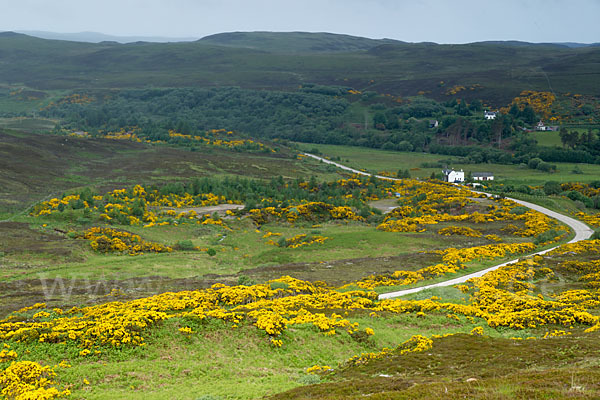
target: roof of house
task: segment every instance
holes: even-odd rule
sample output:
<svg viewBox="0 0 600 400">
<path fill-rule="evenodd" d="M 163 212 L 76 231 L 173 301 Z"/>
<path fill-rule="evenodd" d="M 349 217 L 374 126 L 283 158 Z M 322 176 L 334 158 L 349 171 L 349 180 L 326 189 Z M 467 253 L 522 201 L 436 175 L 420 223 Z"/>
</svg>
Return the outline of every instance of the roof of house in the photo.
<svg viewBox="0 0 600 400">
<path fill-rule="evenodd" d="M 463 173 L 465 172 L 461 169 L 460 171 L 457 171 L 453 169 L 443 169 L 442 172 L 446 175 L 448 175 L 453 172 L 459 173 Z"/>
<path fill-rule="evenodd" d="M 472 173 L 472 176 L 476 176 L 487 177 L 493 176 L 494 174 L 490 172 L 476 172 Z"/>
</svg>

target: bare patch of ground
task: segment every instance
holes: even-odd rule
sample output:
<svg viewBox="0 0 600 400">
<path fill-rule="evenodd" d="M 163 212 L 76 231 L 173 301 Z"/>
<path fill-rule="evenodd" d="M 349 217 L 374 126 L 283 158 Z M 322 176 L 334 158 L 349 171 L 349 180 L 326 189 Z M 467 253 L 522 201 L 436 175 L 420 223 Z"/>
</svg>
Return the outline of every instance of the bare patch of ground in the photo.
<svg viewBox="0 0 600 400">
<path fill-rule="evenodd" d="M 388 213 L 399 206 L 398 203 L 397 199 L 381 199 L 383 200 L 379 200 L 371 202 L 368 204 L 372 207 L 380 210 L 384 213 Z"/>
<path fill-rule="evenodd" d="M 243 204 L 220 204 L 215 206 L 195 207 L 190 207 L 178 208 L 166 207 L 161 210 L 175 210 L 179 212 L 185 212 L 194 211 L 200 215 L 217 213 L 221 215 L 225 214 L 229 210 L 239 210 L 244 208 L 246 206 Z"/>
</svg>

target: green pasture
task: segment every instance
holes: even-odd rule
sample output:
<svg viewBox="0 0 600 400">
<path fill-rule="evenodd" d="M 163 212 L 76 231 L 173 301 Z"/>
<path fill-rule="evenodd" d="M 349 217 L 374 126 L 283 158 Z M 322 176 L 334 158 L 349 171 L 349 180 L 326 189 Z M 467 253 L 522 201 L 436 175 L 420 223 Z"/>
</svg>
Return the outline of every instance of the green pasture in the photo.
<svg viewBox="0 0 600 400">
<path fill-rule="evenodd" d="M 389 151 L 350 146 L 311 144 L 298 144 L 303 151 L 309 152 L 313 149 L 318 149 L 322 156 L 326 156 L 344 165 L 357 169 L 364 169 L 368 172 L 375 173 L 385 171 L 395 174 L 400 170 L 409 170 L 412 178 L 429 178 L 433 172 L 440 175 L 442 168 L 422 168 L 421 163 L 435 163 L 441 161 L 450 168 L 467 172 L 493 172 L 495 180 L 507 184 L 517 184 L 540 185 L 548 181 L 571 182 L 590 182 L 596 180 L 600 177 L 600 165 L 593 164 L 551 163 L 557 165 L 557 172 L 551 173 L 530 169 L 524 165 L 511 165 L 487 163 L 479 164 L 467 164 L 451 161 L 457 159 L 456 157 L 425 153 Z M 574 167 L 578 166 L 582 173 L 573 173 Z"/>
<path fill-rule="evenodd" d="M 527 134 L 536 139 L 539 146 L 555 147 L 554 146 L 562 147 L 563 145 L 560 139 L 559 132 L 555 131 L 535 131 Z"/>
</svg>

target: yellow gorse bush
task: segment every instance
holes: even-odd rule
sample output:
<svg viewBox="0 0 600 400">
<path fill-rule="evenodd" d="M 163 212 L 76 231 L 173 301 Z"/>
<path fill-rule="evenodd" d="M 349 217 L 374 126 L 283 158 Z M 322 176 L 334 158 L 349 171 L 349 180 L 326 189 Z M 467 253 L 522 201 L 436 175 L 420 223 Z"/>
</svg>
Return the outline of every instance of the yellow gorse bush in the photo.
<svg viewBox="0 0 600 400">
<path fill-rule="evenodd" d="M 299 234 L 289 239 L 285 239 L 285 243 L 282 245 L 285 247 L 294 249 L 295 248 L 317 244 L 323 244 L 327 240 L 331 240 L 331 238 L 319 235 L 315 235 Z M 280 246 L 280 243 L 275 242 L 272 240 L 270 240 L 266 243 L 277 246 Z M 273 235 L 266 234 L 262 237 L 268 237 Z"/>
<path fill-rule="evenodd" d="M 273 149 L 258 141 L 255 141 L 251 139 L 228 139 L 212 138 L 207 136 L 215 136 L 221 133 L 229 135 L 233 135 L 233 131 L 227 131 L 223 129 L 218 130 L 207 131 L 205 136 L 193 135 L 178 133 L 173 130 L 169 130 L 169 137 L 174 138 L 178 138 L 183 140 L 196 142 L 208 146 L 221 147 L 231 149 L 242 148 L 248 150 L 268 150 L 272 152 L 277 152 Z"/>
<path fill-rule="evenodd" d="M 143 254 L 145 252 L 151 252 L 156 253 L 171 252 L 173 248 L 156 243 L 143 240 L 140 236 L 135 234 L 110 228 L 92 227 L 80 234 L 80 237 L 88 240 L 93 250 L 104 253 L 114 252 L 127 253 L 131 255 Z"/>
<path fill-rule="evenodd" d="M 443 263 L 436 264 L 419 269 L 415 271 L 406 271 L 402 270 L 396 271 L 390 275 L 373 275 L 365 278 L 355 283 L 355 284 L 364 289 L 372 289 L 378 286 L 400 286 L 413 284 L 417 282 L 442 276 L 451 273 L 455 273 L 466 267 L 465 263 L 476 260 L 480 260 L 487 259 L 491 260 L 505 257 L 512 254 L 520 254 L 532 251 L 537 247 L 532 243 L 516 243 L 510 244 L 498 243 L 461 249 L 451 248 L 435 252 L 442 256 Z"/>
<path fill-rule="evenodd" d="M 103 347 L 144 346 L 147 332 L 163 321 L 177 318 L 176 329 L 187 337 L 202 330 L 202 324 L 210 319 L 222 320 L 232 328 L 245 324 L 251 324 L 264 333 L 270 346 L 279 347 L 285 344 L 287 327 L 305 325 L 322 335 L 334 335 L 344 331 L 351 335 L 359 331 L 358 323 L 342 315 L 350 311 L 375 318 L 380 315 L 413 313 L 417 317 L 435 313 L 455 319 L 462 315 L 473 324 L 475 316 L 482 319 L 492 328 L 503 326 L 517 329 L 561 326 L 565 328 L 547 331 L 546 338 L 570 333 L 564 330 L 578 325 L 588 326 L 588 331 L 600 329 L 600 318 L 589 311 L 600 309 L 600 294 L 596 285 L 562 291 L 547 298 L 536 292 L 536 281 L 554 279 L 555 272 L 570 276 L 582 285 L 597 281 L 600 274 L 600 240 L 590 240 L 562 246 L 545 256 L 538 256 L 508 265 L 461 285 L 461 290 L 471 295 L 468 304 L 449 303 L 435 297 L 423 300 L 387 299 L 378 301 L 376 293 L 364 290 L 340 291 L 318 282 L 313 283 L 287 277 L 252 286 L 228 286 L 217 284 L 208 289 L 193 291 L 171 292 L 136 300 L 110 303 L 68 310 L 47 309 L 43 303 L 24 308 L 0 321 L 0 341 L 35 341 L 49 343 L 73 343 L 81 347 L 80 357 L 89 357 L 100 353 Z M 35 363 L 15 361 L 16 355 L 6 346 L 0 354 L 0 362 L 12 362 L 11 366 L 0 373 L 0 388 L 16 398 L 16 392 L 33 393 L 39 392 L 52 398 L 68 394 L 56 388 L 51 370 Z M 437 336 L 429 338 L 416 335 L 393 349 L 385 348 L 379 352 L 365 353 L 353 357 L 341 366 L 357 365 L 394 354 L 401 355 L 431 349 Z M 308 370 L 313 373 L 330 371 L 329 366 L 314 366 Z M 474 335 L 483 335 L 483 328 L 477 327 L 470 332 Z M 365 328 L 366 336 L 377 334 L 370 328 Z M 453 256 L 454 249 L 450 249 L 443 254 Z M 23 384 L 29 377 L 33 377 L 33 383 Z M 482 256 L 478 250 L 470 256 Z M 570 259 L 573 254 L 579 255 L 577 260 Z M 194 330 L 188 327 L 193 322 Z"/>
<path fill-rule="evenodd" d="M 551 107 L 556 99 L 555 95 L 551 92 L 525 90 L 520 93 L 520 95 L 514 98 L 510 105 L 515 104 L 522 110 L 527 105 L 531 106 L 537 114 L 542 114 L 546 120 L 547 119 L 552 117 L 552 111 Z M 507 114 L 511 105 L 508 107 L 500 109 L 502 113 Z M 554 116 L 554 120 L 558 116 Z"/>
<path fill-rule="evenodd" d="M 600 227 L 600 213 L 594 214 L 587 214 L 583 212 L 579 212 L 575 215 L 582 220 L 588 224 L 593 226 L 596 227 Z"/>
<path fill-rule="evenodd" d="M 382 359 L 387 357 L 394 353 L 399 352 L 400 355 L 412 352 L 420 352 L 428 350 L 433 347 L 433 340 L 421 335 L 413 335 L 411 338 L 397 346 L 395 349 L 387 348 L 387 347 L 378 352 L 362 353 L 360 355 L 356 355 L 348 359 L 342 367 L 354 366 L 368 363 L 373 360 Z"/>
<path fill-rule="evenodd" d="M 199 214 L 193 210 L 176 212 L 177 208 L 203 207 L 224 204 L 232 204 L 233 201 L 212 193 L 202 193 L 195 196 L 189 193 L 177 194 L 173 193 L 163 194 L 157 189 L 150 190 L 140 185 L 137 185 L 130 190 L 124 189 L 117 189 L 100 196 L 93 196 L 93 206 L 87 201 L 83 201 L 80 194 L 66 195 L 60 199 L 56 198 L 37 204 L 29 214 L 33 216 L 51 215 L 62 212 L 67 206 L 75 209 L 80 208 L 98 215 L 98 220 L 105 222 L 132 225 L 141 225 L 148 227 L 159 225 L 187 223 L 208 224 L 226 226 L 221 218 L 214 219 L 210 214 Z"/>
<path fill-rule="evenodd" d="M 50 400 L 65 397 L 70 395 L 69 389 L 60 390 L 56 381 L 54 380 L 56 376 L 54 369 L 58 367 L 67 367 L 66 362 L 52 368 L 49 366 L 43 366 L 35 362 L 29 361 L 14 361 L 18 358 L 17 353 L 9 350 L 10 357 L 3 360 L 0 352 L 0 364 L 8 361 L 12 362 L 4 369 L 0 368 L 0 398 L 19 400 Z M 5 344 L 4 347 L 10 347 Z"/>
<path fill-rule="evenodd" d="M 465 206 L 472 203 L 473 193 L 461 187 L 447 186 L 426 182 L 418 182 L 412 186 L 405 185 L 396 189 L 402 194 L 401 200 L 403 204 L 388 214 L 378 229 L 391 232 L 422 232 L 426 230 L 426 226 L 446 222 L 462 222 L 483 223 L 497 221 L 520 221 L 523 226 L 519 227 L 513 225 L 509 232 L 519 237 L 530 237 L 538 235 L 551 229 L 566 230 L 553 220 L 543 214 L 533 210 L 528 210 L 522 213 L 511 212 L 519 205 L 507 199 L 497 200 L 495 205 L 490 205 L 487 213 L 464 211 Z M 467 236 L 480 237 L 481 233 L 474 229 L 466 227 L 448 227 L 440 230 L 442 235 L 462 234 Z M 445 212 L 450 209 L 454 210 L 452 214 Z"/>
<path fill-rule="evenodd" d="M 345 206 L 335 206 L 331 204 L 323 202 L 307 202 L 299 205 L 284 207 L 273 207 L 273 206 L 250 210 L 250 218 L 259 226 L 264 224 L 274 219 L 286 221 L 292 223 L 299 219 L 305 221 L 321 222 L 332 219 L 337 220 L 341 220 L 364 221 L 364 218 L 356 214 L 351 207 Z"/>
<path fill-rule="evenodd" d="M 481 232 L 471 228 L 467 227 L 454 226 L 451 226 L 438 230 L 438 234 L 446 236 L 458 235 L 474 237 L 480 237 L 482 236 Z"/>
<path fill-rule="evenodd" d="M 0 340 L 26 341 L 31 340 L 52 343 L 72 341 L 87 349 L 101 346 L 144 345 L 144 332 L 164 320 L 177 317 L 199 320 L 220 319 L 236 325 L 248 321 L 273 338 L 282 334 L 288 326 L 307 324 L 314 326 L 318 332 L 326 333 L 342 329 L 352 332 L 359 328 L 356 324 L 331 310 L 364 310 L 369 312 L 414 313 L 442 312 L 459 315 L 482 317 L 492 327 L 507 326 L 519 329 L 550 324 L 569 326 L 579 324 L 595 326 L 599 318 L 586 311 L 586 307 L 597 307 L 600 303 L 598 293 L 587 290 L 571 290 L 557 295 L 553 301 L 530 294 L 532 278 L 552 276 L 553 271 L 541 264 L 543 257 L 537 257 L 506 266 L 471 281 L 463 289 L 472 295 L 470 304 L 444 303 L 435 298 L 424 300 L 391 299 L 376 301 L 376 293 L 369 291 L 356 291 L 340 292 L 321 283 L 312 283 L 286 277 L 265 284 L 232 287 L 219 284 L 204 290 L 170 293 L 124 302 L 115 302 L 58 312 L 45 311 L 42 305 L 20 311 L 15 314 L 36 311 L 33 320 L 22 321 L 11 315 L 0 322 Z M 577 251 L 600 253 L 600 241 L 578 242 Z M 599 263 L 590 263 L 580 276 L 588 276 L 590 271 L 598 272 Z M 576 250 L 574 244 L 563 246 L 557 253 Z"/>
</svg>

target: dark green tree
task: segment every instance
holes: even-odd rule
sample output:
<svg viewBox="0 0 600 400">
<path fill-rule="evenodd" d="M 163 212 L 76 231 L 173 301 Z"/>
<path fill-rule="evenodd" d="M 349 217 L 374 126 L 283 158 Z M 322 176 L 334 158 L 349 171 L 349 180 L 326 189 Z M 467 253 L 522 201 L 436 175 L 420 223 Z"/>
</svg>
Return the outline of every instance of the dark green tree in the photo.
<svg viewBox="0 0 600 400">
<path fill-rule="evenodd" d="M 477 112 L 482 111 L 483 107 L 482 101 L 478 99 L 474 99 L 469 105 L 469 110 Z"/>
<path fill-rule="evenodd" d="M 510 115 L 516 118 L 519 116 L 520 110 L 517 104 L 513 103 L 509 111 L 509 115 Z"/>
<path fill-rule="evenodd" d="M 544 184 L 544 188 L 543 189 L 545 194 L 548 195 L 559 194 L 563 191 L 562 190 L 560 183 L 555 181 L 549 181 Z"/>
<path fill-rule="evenodd" d="M 471 115 L 471 114 L 468 107 L 466 102 L 463 100 L 461 100 L 458 104 L 456 108 L 456 114 L 460 115 L 461 116 L 467 116 Z"/>
<path fill-rule="evenodd" d="M 538 120 L 536 115 L 535 112 L 531 106 L 527 105 L 519 114 L 519 117 L 525 122 L 529 124 L 534 124 Z"/>
</svg>

